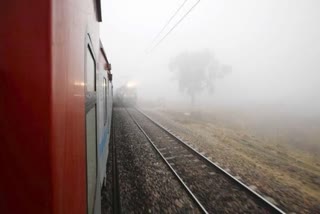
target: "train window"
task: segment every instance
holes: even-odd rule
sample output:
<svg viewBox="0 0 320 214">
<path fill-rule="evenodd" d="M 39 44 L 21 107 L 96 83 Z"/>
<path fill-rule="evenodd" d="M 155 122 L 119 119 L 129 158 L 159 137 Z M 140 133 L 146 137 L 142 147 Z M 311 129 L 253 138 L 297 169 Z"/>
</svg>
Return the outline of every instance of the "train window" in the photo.
<svg viewBox="0 0 320 214">
<path fill-rule="evenodd" d="M 86 55 L 86 71 L 87 69 L 86 76 L 86 87 L 87 91 L 95 91 L 95 72 L 96 71 L 91 72 L 93 68 L 95 70 L 95 62 L 91 51 L 89 45 L 88 47 L 88 51 Z"/>
<path fill-rule="evenodd" d="M 87 202 L 88 214 L 94 213 L 95 199 L 97 180 L 97 124 L 96 89 L 96 79 L 96 64 L 94 56 L 90 45 L 88 43 L 86 54 L 85 68 L 86 68 L 85 72 L 86 92 L 85 90 L 86 96 L 85 104 L 86 118 L 86 160 L 87 194 Z"/>
<path fill-rule="evenodd" d="M 107 110 L 108 101 L 107 96 L 108 98 L 108 89 L 107 91 L 108 87 L 107 80 L 108 79 L 104 78 L 103 88 L 104 102 L 104 125 L 108 124 L 107 123 L 108 109 Z"/>
</svg>

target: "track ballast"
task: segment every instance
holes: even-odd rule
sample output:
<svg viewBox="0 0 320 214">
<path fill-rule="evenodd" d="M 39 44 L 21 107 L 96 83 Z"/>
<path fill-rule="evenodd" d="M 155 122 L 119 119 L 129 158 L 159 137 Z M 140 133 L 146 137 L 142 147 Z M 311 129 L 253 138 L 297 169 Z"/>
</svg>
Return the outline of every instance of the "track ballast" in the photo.
<svg viewBox="0 0 320 214">
<path fill-rule="evenodd" d="M 127 109 L 130 116 L 170 169 L 197 205 L 205 213 L 285 213 L 280 209 L 272 204 L 226 171 L 201 154 L 175 135 L 139 110 L 132 108 Z"/>
</svg>

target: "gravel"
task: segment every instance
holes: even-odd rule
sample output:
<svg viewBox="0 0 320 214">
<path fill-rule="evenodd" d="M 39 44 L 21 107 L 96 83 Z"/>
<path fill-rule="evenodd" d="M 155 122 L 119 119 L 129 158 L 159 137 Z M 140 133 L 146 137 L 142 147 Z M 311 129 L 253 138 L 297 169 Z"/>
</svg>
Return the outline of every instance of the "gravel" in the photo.
<svg viewBox="0 0 320 214">
<path fill-rule="evenodd" d="M 117 149 L 118 170 L 121 212 L 124 213 L 200 213 L 193 201 L 171 173 L 168 168 L 155 152 L 150 144 L 129 116 L 125 109 L 120 107 L 115 107 L 113 118 L 115 130 L 115 145 Z M 109 155 L 108 165 L 108 175 L 106 185 L 102 193 L 102 213 L 112 213 L 112 181 L 111 177 L 112 173 L 111 155 Z"/>
<path fill-rule="evenodd" d="M 189 187 L 204 206 L 210 213 L 270 213 L 270 211 L 261 205 L 257 199 L 240 188 L 223 175 L 217 170 L 211 167 L 204 162 L 196 157 L 188 157 L 191 153 L 180 144 L 170 139 L 166 133 L 160 129 L 141 114 L 135 110 L 130 110 L 131 113 L 137 121 L 142 127 L 157 146 L 159 148 L 168 148 L 162 151 L 165 157 L 167 157 L 181 177 L 186 182 Z"/>
</svg>

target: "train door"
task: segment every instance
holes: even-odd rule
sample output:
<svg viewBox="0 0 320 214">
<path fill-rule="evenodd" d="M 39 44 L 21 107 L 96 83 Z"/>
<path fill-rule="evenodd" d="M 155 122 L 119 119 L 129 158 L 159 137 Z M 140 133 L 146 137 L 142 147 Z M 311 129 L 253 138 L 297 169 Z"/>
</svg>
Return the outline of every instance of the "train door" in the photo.
<svg viewBox="0 0 320 214">
<path fill-rule="evenodd" d="M 91 44 L 87 41 L 85 57 L 85 93 L 86 97 L 85 106 L 85 112 L 86 144 L 86 169 L 87 191 L 87 213 L 90 214 L 94 213 L 97 188 L 98 165 L 97 160 L 98 160 L 97 156 L 97 114 L 96 91 L 96 63 Z"/>
</svg>

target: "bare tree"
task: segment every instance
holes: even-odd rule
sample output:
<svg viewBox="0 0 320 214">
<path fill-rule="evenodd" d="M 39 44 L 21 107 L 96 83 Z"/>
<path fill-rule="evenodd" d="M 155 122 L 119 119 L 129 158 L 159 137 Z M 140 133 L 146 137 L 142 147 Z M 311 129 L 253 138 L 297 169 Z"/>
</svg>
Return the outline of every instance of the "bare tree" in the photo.
<svg viewBox="0 0 320 214">
<path fill-rule="evenodd" d="M 213 93 L 214 89 L 214 79 L 225 77 L 224 76 L 232 71 L 231 66 L 221 65 L 214 57 L 208 49 L 197 52 L 184 52 L 180 54 L 171 60 L 169 64 L 169 69 L 174 72 L 179 85 L 179 90 L 184 93 L 186 93 L 190 96 L 192 105 L 193 105 L 195 101 L 196 95 L 200 94 L 203 90 L 207 90 L 209 93 Z"/>
</svg>

